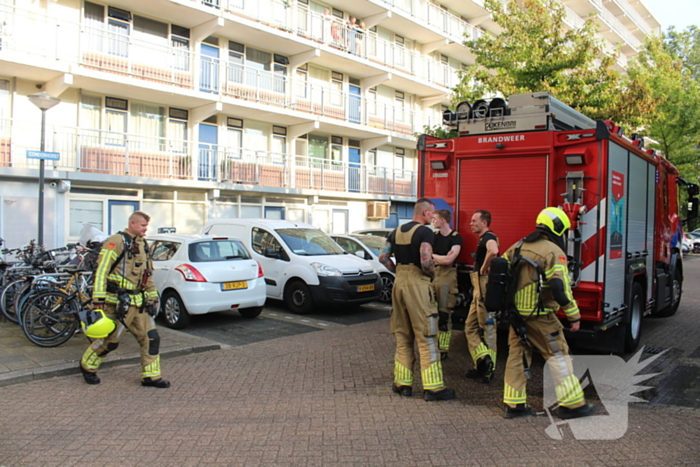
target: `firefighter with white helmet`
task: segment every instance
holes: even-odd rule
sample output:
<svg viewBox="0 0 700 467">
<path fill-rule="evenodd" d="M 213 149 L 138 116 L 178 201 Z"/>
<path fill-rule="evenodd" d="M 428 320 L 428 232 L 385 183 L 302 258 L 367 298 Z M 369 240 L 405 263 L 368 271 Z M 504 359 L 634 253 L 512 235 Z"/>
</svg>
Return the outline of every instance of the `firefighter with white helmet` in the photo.
<svg viewBox="0 0 700 467">
<path fill-rule="evenodd" d="M 586 416 L 593 413 L 594 407 L 586 402 L 580 382 L 574 374 L 567 344 L 563 334 L 563 327 L 556 315 L 557 309 L 562 308 L 571 325 L 570 331 L 577 332 L 580 326 L 580 312 L 572 294 L 567 266 L 565 234 L 572 224 L 566 214 L 560 208 L 548 207 L 540 212 L 536 221 L 537 226 L 535 231 L 508 249 L 503 257 L 509 261 L 513 270 L 514 306 L 509 319 L 517 321 L 517 326 L 512 320 L 509 332 L 509 353 L 505 371 L 504 388 L 505 418 L 513 418 L 528 415 L 532 412 L 526 402 L 527 371 L 532 355 L 532 348 L 536 349 L 546 360 L 556 356 L 552 370 L 559 407 L 559 417 L 566 419 Z"/>
<path fill-rule="evenodd" d="M 155 326 L 154 317 L 157 311 L 158 295 L 152 276 L 152 266 L 144 237 L 151 217 L 142 211 L 135 211 L 129 218 L 129 228 L 106 239 L 99 254 L 92 297 L 93 303 L 96 309 L 91 317 L 87 315 L 83 325 L 86 335 L 97 339 L 86 349 L 80 363 L 80 369 L 87 384 L 100 384 L 100 379 L 96 373 L 104 358 L 118 347 L 120 337 L 127 328 L 141 346 L 142 385 L 160 388 L 170 387 L 170 382 L 161 378 L 159 350 L 160 337 Z"/>
</svg>

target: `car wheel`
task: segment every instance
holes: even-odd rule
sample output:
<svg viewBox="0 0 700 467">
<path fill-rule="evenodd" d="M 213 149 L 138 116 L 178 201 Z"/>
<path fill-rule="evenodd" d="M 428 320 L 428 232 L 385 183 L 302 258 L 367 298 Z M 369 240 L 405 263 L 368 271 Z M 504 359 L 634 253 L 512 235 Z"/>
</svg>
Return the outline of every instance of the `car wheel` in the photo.
<svg viewBox="0 0 700 467">
<path fill-rule="evenodd" d="M 287 285 L 284 296 L 285 301 L 290 311 L 296 314 L 307 314 L 312 312 L 313 308 L 313 300 L 308 286 L 302 280 L 295 280 Z"/>
<path fill-rule="evenodd" d="M 252 308 L 240 309 L 238 310 L 242 317 L 250 319 L 255 318 L 260 315 L 263 310 L 263 307 L 254 307 Z"/>
<path fill-rule="evenodd" d="M 175 329 L 181 329 L 185 327 L 189 324 L 191 318 L 184 305 L 180 297 L 176 292 L 170 291 L 165 294 L 162 304 L 162 310 L 168 327 Z"/>
<path fill-rule="evenodd" d="M 392 294 L 394 282 L 394 277 L 389 274 L 381 274 L 381 279 L 382 289 L 379 296 L 379 301 L 386 303 L 391 303 L 392 299 Z"/>
<path fill-rule="evenodd" d="M 644 293 L 640 283 L 634 282 L 632 286 L 629 304 L 629 312 L 628 321 L 625 325 L 624 340 L 624 348 L 625 352 L 632 352 L 636 350 L 639 344 L 641 337 L 642 320 L 644 303 Z"/>
</svg>

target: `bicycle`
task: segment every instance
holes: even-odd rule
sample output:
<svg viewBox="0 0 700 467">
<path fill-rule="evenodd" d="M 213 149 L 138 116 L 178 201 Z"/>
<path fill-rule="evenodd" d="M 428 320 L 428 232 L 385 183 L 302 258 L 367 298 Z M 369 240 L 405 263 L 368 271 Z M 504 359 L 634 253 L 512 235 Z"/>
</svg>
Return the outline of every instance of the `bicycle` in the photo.
<svg viewBox="0 0 700 467">
<path fill-rule="evenodd" d="M 91 300 L 89 291 L 92 274 L 90 271 L 74 271 L 64 288 L 56 288 L 45 290 L 36 290 L 27 297 L 21 308 L 19 316 L 21 326 L 24 333 L 31 342 L 41 347 L 55 347 L 63 344 L 79 331 L 80 327 L 79 312 L 89 307 Z M 79 284 L 74 284 L 80 279 Z"/>
</svg>

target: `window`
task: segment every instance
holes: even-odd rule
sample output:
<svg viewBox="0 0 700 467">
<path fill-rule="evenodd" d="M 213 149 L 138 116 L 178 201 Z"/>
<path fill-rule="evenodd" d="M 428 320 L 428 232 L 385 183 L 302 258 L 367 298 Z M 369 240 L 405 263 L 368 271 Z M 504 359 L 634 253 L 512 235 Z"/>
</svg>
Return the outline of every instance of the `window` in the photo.
<svg viewBox="0 0 700 467">
<path fill-rule="evenodd" d="M 181 245 L 181 243 L 172 241 L 156 241 L 151 247 L 151 259 L 154 261 L 166 261 L 171 259 L 177 251 Z"/>
<path fill-rule="evenodd" d="M 271 150 L 273 158 L 273 162 L 276 163 L 283 164 L 284 160 L 279 157 L 274 157 L 286 154 L 286 138 L 287 130 L 285 127 L 277 126 L 273 126 L 272 129 L 273 134 L 272 145 Z"/>
<path fill-rule="evenodd" d="M 188 254 L 190 262 L 205 262 L 228 261 L 236 261 L 250 259 L 247 251 L 241 242 L 234 240 L 212 240 L 188 244 Z"/>
<path fill-rule="evenodd" d="M 395 91 L 395 104 L 396 120 L 399 122 L 406 122 L 405 113 L 405 94 L 399 91 Z"/>
<path fill-rule="evenodd" d="M 103 226 L 103 202 L 100 200 L 80 200 L 72 199 L 69 203 L 69 237 L 78 237 L 81 231 L 86 224 L 92 224 L 99 230 L 104 231 Z"/>
<path fill-rule="evenodd" d="M 296 69 L 296 84 L 295 95 L 300 98 L 307 99 L 308 97 L 307 83 L 308 79 L 308 69 L 306 63 Z"/>
<path fill-rule="evenodd" d="M 169 108 L 169 118 L 167 131 L 168 137 L 171 141 L 171 150 L 176 153 L 185 154 L 187 153 L 187 129 L 188 111 L 183 109 Z"/>
<path fill-rule="evenodd" d="M 368 89 L 367 105 L 368 113 L 371 115 L 377 115 L 377 86 Z"/>
<path fill-rule="evenodd" d="M 285 254 L 282 246 L 276 238 L 269 232 L 260 228 L 254 227 L 252 230 L 252 247 L 255 252 L 261 255 L 264 255 L 268 249 L 279 254 Z"/>
<path fill-rule="evenodd" d="M 171 45 L 173 49 L 173 67 L 178 70 L 186 71 L 190 71 L 190 61 L 189 46 L 190 30 L 181 26 L 171 25 Z"/>
<path fill-rule="evenodd" d="M 331 74 L 331 105 L 342 107 L 343 105 L 343 73 L 333 72 Z"/>
<path fill-rule="evenodd" d="M 109 97 L 105 97 L 105 104 L 106 109 L 105 116 L 105 129 L 107 132 L 105 139 L 105 144 L 117 146 L 125 146 L 126 142 L 127 122 L 127 113 L 128 103 L 126 100 Z"/>
<path fill-rule="evenodd" d="M 340 165 L 342 162 L 342 150 L 343 138 L 340 136 L 331 136 L 331 159 L 335 165 Z"/>
<path fill-rule="evenodd" d="M 227 150 L 227 157 L 234 159 L 242 159 L 243 135 L 243 120 L 241 119 L 228 117 L 227 120 L 227 140 L 226 144 Z"/>
<path fill-rule="evenodd" d="M 317 159 L 324 160 L 328 157 L 328 153 L 329 145 L 328 137 L 325 135 L 309 134 L 309 143 L 308 152 L 309 157 Z"/>
<path fill-rule="evenodd" d="M 368 151 L 366 157 L 366 164 L 370 167 L 376 167 L 377 163 L 377 153 L 376 149 L 371 149 L 373 150 Z"/>
<path fill-rule="evenodd" d="M 164 142 L 166 121 L 165 116 L 165 108 L 160 106 L 144 103 L 132 102 L 130 109 L 130 120 L 131 136 L 130 140 L 134 144 L 130 149 L 146 151 L 165 151 L 165 140 Z"/>
</svg>

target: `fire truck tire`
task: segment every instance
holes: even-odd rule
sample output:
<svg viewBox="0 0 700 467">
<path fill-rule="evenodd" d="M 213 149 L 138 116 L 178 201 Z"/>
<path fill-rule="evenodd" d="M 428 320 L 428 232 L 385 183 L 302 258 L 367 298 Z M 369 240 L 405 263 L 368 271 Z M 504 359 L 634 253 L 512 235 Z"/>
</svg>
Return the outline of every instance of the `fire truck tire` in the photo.
<svg viewBox="0 0 700 467">
<path fill-rule="evenodd" d="M 632 352 L 636 350 L 640 342 L 641 336 L 643 311 L 644 305 L 644 293 L 642 287 L 638 282 L 634 282 L 632 285 L 629 303 L 629 315 L 625 325 L 624 340 L 624 348 L 625 352 Z"/>
<path fill-rule="evenodd" d="M 655 316 L 662 317 L 669 317 L 674 315 L 678 309 L 681 300 L 682 290 L 682 281 L 683 279 L 680 267 L 676 267 L 674 272 L 673 279 L 671 294 L 671 305 L 664 309 L 659 311 Z"/>
</svg>

